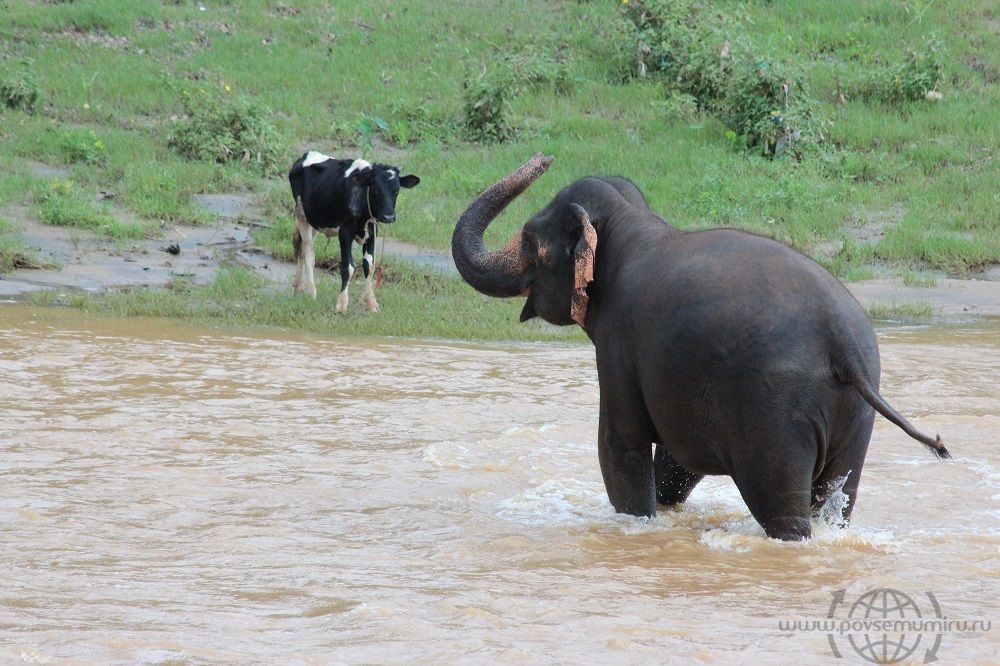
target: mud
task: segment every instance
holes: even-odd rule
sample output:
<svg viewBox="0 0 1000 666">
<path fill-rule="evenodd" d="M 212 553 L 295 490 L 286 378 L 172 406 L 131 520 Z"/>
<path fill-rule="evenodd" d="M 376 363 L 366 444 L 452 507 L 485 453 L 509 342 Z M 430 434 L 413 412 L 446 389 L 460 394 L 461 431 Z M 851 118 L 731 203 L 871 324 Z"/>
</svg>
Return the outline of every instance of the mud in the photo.
<svg viewBox="0 0 1000 666">
<path fill-rule="evenodd" d="M 215 219 L 208 225 L 169 225 L 158 238 L 118 244 L 85 230 L 57 227 L 44 224 L 22 206 L 5 209 L 4 216 L 22 229 L 25 244 L 35 250 L 42 261 L 56 267 L 37 269 L 20 269 L 0 276 L 0 298 L 19 299 L 37 290 L 48 289 L 97 292 L 144 287 L 164 287 L 177 280 L 185 280 L 200 284 L 209 282 L 221 266 L 236 264 L 246 266 L 276 284 L 290 284 L 294 275 L 294 264 L 277 260 L 255 245 L 252 238 L 252 227 L 266 223 L 248 195 L 238 194 L 197 195 L 197 200 Z M 378 247 L 388 255 L 445 273 L 455 271 L 450 255 L 388 238 Z M 176 245 L 176 253 L 167 250 Z M 58 171 L 45 171 L 54 176 Z"/>
</svg>

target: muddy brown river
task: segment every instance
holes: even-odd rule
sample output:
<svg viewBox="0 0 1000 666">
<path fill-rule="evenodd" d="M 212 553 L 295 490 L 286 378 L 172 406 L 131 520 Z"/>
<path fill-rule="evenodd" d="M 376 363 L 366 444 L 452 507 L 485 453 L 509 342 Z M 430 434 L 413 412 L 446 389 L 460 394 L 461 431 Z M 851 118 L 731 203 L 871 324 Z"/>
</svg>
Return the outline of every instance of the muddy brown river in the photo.
<svg viewBox="0 0 1000 666">
<path fill-rule="evenodd" d="M 66 310 L 4 305 L 0 315 L 0 661 L 168 663 L 863 663 L 867 660 L 996 665 L 1000 658 L 1000 532 L 1000 325 L 882 328 L 883 394 L 924 431 L 940 432 L 956 459 L 941 462 L 882 418 L 877 420 L 852 527 L 842 531 L 817 520 L 813 540 L 795 545 L 768 540 L 753 520 L 730 479 L 706 478 L 684 506 L 646 521 L 614 514 L 603 490 L 596 454 L 597 382 L 591 346 L 491 345 L 402 340 L 325 340 L 299 336 L 222 332 L 150 320 L 103 320 Z"/>
</svg>

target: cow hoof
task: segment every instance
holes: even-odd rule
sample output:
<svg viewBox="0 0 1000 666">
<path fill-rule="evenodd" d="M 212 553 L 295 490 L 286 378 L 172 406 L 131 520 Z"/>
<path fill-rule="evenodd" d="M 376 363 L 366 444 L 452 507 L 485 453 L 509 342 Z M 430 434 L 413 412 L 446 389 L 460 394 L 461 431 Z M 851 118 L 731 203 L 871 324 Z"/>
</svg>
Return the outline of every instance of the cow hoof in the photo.
<svg viewBox="0 0 1000 666">
<path fill-rule="evenodd" d="M 373 301 L 366 301 L 366 307 L 369 312 L 380 312 L 380 307 L 376 301 L 372 300 Z"/>
<path fill-rule="evenodd" d="M 347 291 L 341 293 L 337 300 L 335 308 L 335 312 L 339 314 L 343 314 L 347 312 L 348 308 L 349 301 L 347 295 Z"/>
</svg>

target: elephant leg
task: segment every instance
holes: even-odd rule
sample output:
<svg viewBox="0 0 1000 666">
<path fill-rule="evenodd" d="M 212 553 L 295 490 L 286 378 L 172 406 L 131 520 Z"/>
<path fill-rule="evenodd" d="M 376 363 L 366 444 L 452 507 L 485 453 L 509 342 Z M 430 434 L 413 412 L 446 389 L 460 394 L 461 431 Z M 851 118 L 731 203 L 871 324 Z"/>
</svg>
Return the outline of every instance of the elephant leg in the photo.
<svg viewBox="0 0 1000 666">
<path fill-rule="evenodd" d="M 840 511 L 835 521 L 843 527 L 847 526 L 856 503 L 859 481 L 871 436 L 875 414 L 874 410 L 852 389 L 843 410 L 838 414 L 831 432 L 828 457 L 822 470 L 812 485 L 812 514 L 818 517 L 827 501 L 837 492 L 845 495 L 844 501 L 833 507 Z"/>
<path fill-rule="evenodd" d="M 655 453 L 653 462 L 656 490 L 656 498 L 658 503 L 668 506 L 683 503 L 696 485 L 705 476 L 691 473 L 678 464 L 670 455 L 665 446 L 658 443 L 655 447 Z"/>
<path fill-rule="evenodd" d="M 601 471 L 609 498 L 616 511 L 636 516 L 656 516 L 656 495 L 651 446 L 654 435 L 654 431 L 641 400 L 629 401 L 619 393 L 612 398 L 607 398 L 602 391 L 598 438 L 598 451 Z"/>
<path fill-rule="evenodd" d="M 801 441 L 795 434 L 785 432 L 783 437 L 775 437 L 772 441 L 779 446 L 784 446 L 787 453 L 783 456 L 760 460 L 742 460 L 734 470 L 733 479 L 752 514 L 770 538 L 791 541 L 808 539 L 811 535 L 811 511 L 812 475 L 816 457 L 805 455 L 801 447 L 794 447 L 792 442 Z"/>
</svg>

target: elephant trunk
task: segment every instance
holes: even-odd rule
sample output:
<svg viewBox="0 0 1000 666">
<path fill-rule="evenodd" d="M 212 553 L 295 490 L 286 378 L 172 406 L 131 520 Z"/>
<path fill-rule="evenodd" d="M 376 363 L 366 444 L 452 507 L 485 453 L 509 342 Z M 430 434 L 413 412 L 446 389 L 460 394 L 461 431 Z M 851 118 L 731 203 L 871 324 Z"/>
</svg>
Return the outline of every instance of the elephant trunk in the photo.
<svg viewBox="0 0 1000 666">
<path fill-rule="evenodd" d="M 479 292 L 496 297 L 510 297 L 523 295 L 530 286 L 531 278 L 530 263 L 524 258 L 521 248 L 521 233 L 516 234 L 503 248 L 495 252 L 488 251 L 483 241 L 485 229 L 512 201 L 531 185 L 551 164 L 552 158 L 537 154 L 518 169 L 492 186 L 476 198 L 459 219 L 452 237 L 452 254 L 457 268 L 463 279 Z"/>
</svg>

